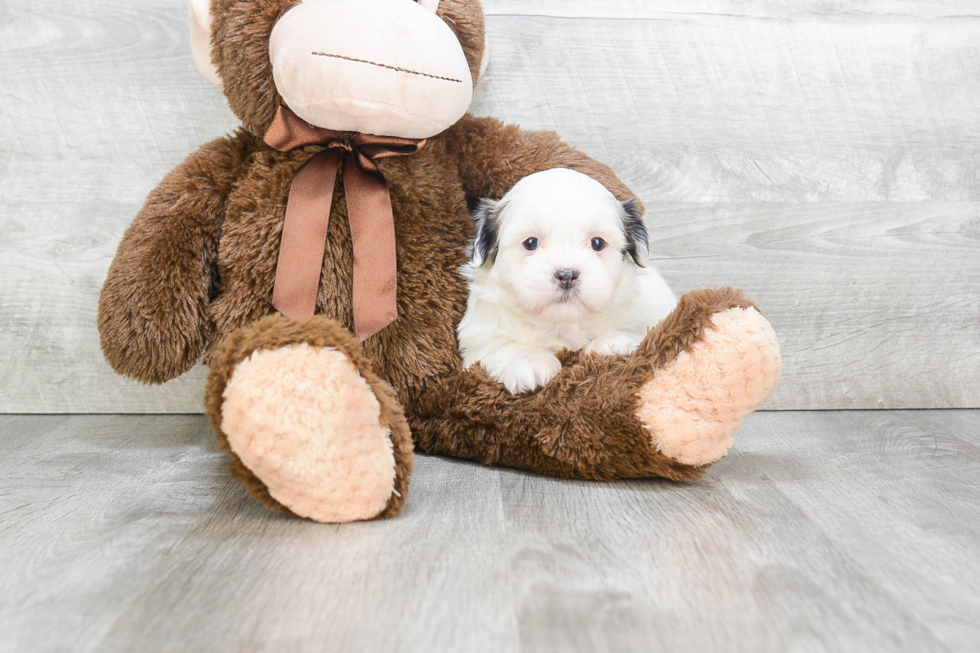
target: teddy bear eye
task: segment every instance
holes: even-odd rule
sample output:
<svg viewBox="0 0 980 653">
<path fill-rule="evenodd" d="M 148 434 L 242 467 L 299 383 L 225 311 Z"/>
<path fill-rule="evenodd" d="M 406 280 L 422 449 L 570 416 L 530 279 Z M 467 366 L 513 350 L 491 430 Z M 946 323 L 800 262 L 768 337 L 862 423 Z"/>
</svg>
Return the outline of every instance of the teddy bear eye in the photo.
<svg viewBox="0 0 980 653">
<path fill-rule="evenodd" d="M 591 243 L 592 249 L 597 252 L 601 251 L 606 247 L 606 242 L 601 238 L 596 237 L 591 239 Z"/>
<path fill-rule="evenodd" d="M 523 247 L 529 251 L 533 251 L 537 249 L 539 245 L 539 241 L 538 238 L 532 237 L 523 241 Z"/>
</svg>

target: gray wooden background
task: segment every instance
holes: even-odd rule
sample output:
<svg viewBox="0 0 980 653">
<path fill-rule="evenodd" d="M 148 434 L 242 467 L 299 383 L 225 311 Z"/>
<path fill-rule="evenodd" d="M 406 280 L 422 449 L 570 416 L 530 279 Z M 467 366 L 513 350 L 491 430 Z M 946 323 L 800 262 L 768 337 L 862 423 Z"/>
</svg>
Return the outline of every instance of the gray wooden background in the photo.
<svg viewBox="0 0 980 653">
<path fill-rule="evenodd" d="M 766 407 L 773 409 L 980 407 L 980 4 L 975 0 L 485 0 L 492 52 L 491 67 L 478 92 L 474 110 L 533 128 L 558 130 L 566 140 L 614 167 L 648 204 L 656 263 L 677 290 L 720 285 L 741 286 L 761 305 L 782 338 L 785 366 L 783 382 Z M 200 412 L 203 369 L 157 389 L 118 379 L 101 359 L 95 325 L 97 295 L 117 242 L 151 188 L 190 151 L 237 126 L 219 91 L 197 75 L 190 53 L 184 0 L 2 0 L 0 18 L 0 412 Z"/>
</svg>

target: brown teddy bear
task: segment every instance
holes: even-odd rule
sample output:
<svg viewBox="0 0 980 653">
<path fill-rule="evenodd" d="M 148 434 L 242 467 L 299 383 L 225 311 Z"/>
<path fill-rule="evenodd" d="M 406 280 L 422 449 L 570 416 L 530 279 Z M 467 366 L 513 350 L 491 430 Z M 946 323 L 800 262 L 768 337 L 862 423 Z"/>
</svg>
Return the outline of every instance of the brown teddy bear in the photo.
<svg viewBox="0 0 980 653">
<path fill-rule="evenodd" d="M 201 70 L 220 83 L 242 126 L 234 135 L 205 144 L 170 173 L 153 191 L 119 246 L 100 297 L 99 324 L 104 354 L 115 370 L 146 383 L 162 383 L 187 371 L 203 355 L 210 366 L 205 409 L 234 473 L 264 505 L 318 521 L 343 522 L 389 516 L 403 508 L 412 469 L 413 444 L 422 452 L 467 458 L 557 476 L 594 479 L 660 476 L 691 481 L 727 452 L 738 425 L 773 391 L 780 369 L 778 345 L 770 325 L 738 291 L 691 291 L 632 355 L 602 357 L 565 351 L 561 374 L 539 391 L 513 396 L 478 367 L 462 370 L 455 331 L 466 305 L 466 285 L 459 274 L 474 227 L 469 211 L 479 198 L 499 198 L 523 176 L 562 166 L 589 174 L 624 201 L 634 196 L 610 170 L 545 132 L 531 132 L 466 113 L 486 57 L 484 18 L 479 0 L 191 0 L 192 35 Z"/>
</svg>

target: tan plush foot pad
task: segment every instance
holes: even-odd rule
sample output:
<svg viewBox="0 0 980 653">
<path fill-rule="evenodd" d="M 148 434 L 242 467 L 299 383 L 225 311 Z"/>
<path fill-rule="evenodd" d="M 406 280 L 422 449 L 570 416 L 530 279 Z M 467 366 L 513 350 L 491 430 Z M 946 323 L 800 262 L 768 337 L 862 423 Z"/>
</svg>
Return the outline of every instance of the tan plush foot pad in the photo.
<svg viewBox="0 0 980 653">
<path fill-rule="evenodd" d="M 233 452 L 268 487 L 270 495 L 298 515 L 322 522 L 338 523 L 374 518 L 385 508 L 394 490 L 395 462 L 389 431 L 380 424 L 381 405 L 365 380 L 342 352 L 332 348 L 315 348 L 303 343 L 278 349 L 257 351 L 238 364 L 224 391 L 221 427 Z"/>
<path fill-rule="evenodd" d="M 769 322 L 754 308 L 732 308 L 712 316 L 712 326 L 690 352 L 684 352 L 640 388 L 640 407 L 636 414 L 650 431 L 653 442 L 660 452 L 684 464 L 699 466 L 710 464 L 724 456 L 733 443 L 732 435 L 739 427 L 743 419 L 760 405 L 770 394 L 778 382 L 781 366 L 778 340 Z"/>
</svg>

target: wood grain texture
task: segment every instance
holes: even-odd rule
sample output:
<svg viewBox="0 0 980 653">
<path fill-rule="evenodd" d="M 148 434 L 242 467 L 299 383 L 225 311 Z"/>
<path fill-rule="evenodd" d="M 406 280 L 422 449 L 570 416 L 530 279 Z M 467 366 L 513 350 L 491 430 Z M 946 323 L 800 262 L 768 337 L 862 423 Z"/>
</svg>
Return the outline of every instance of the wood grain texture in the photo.
<svg viewBox="0 0 980 653">
<path fill-rule="evenodd" d="M 935 407 L 972 406 L 980 402 L 980 212 L 980 205 L 945 202 L 889 203 L 871 202 L 718 204 L 663 203 L 649 206 L 648 221 L 653 239 L 653 262 L 677 291 L 730 284 L 748 289 L 779 334 L 784 361 L 783 377 L 767 407 L 804 406 L 851 408 L 919 406 L 927 401 Z"/>
<path fill-rule="evenodd" d="M 748 419 L 732 453 L 696 484 L 638 481 L 606 484 L 562 481 L 420 456 L 405 513 L 392 521 L 337 526 L 319 525 L 265 511 L 227 473 L 203 418 L 196 416 L 0 416 L 0 652 L 73 651 L 294 651 L 507 652 L 634 651 L 647 653 L 804 651 L 973 652 L 980 637 L 980 411 L 759 412 Z"/>
<path fill-rule="evenodd" d="M 980 17 L 980 7 L 971 0 L 917 0 L 913 3 L 906 0 L 823 0 L 802 5 L 781 0 L 660 0 L 653 2 L 646 0 L 618 0 L 611 2 L 590 0 L 482 0 L 487 14 L 493 16 L 507 15 L 585 18 L 613 18 L 648 19 L 674 15 L 693 16 L 753 17 L 795 19 L 816 16 L 830 16 L 836 19 L 861 18 L 867 16 L 885 16 L 931 18 L 942 17 Z"/>
<path fill-rule="evenodd" d="M 767 408 L 980 407 L 980 271 L 976 262 L 980 248 L 980 5 L 970 0 L 859 0 L 795 3 L 766 0 L 672 0 L 654 3 L 637 0 L 486 0 L 492 56 L 490 71 L 478 90 L 474 110 L 534 128 L 556 129 L 568 141 L 613 166 L 650 208 L 659 264 L 677 289 L 719 284 L 742 285 L 772 319 L 787 347 L 785 380 Z M 162 388 L 146 388 L 116 377 L 101 359 L 95 327 L 96 298 L 116 245 L 150 189 L 194 147 L 237 126 L 220 93 L 197 75 L 189 49 L 183 0 L 56 2 L 52 0 L 9 0 L 0 5 L 0 259 L 0 412 L 200 412 L 204 370 L 200 369 Z"/>
</svg>

